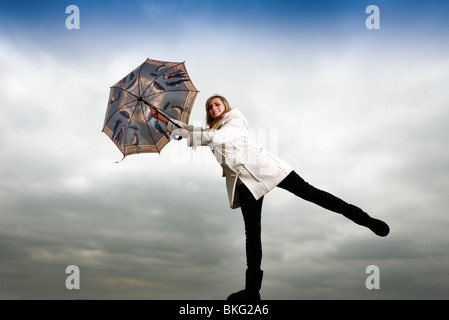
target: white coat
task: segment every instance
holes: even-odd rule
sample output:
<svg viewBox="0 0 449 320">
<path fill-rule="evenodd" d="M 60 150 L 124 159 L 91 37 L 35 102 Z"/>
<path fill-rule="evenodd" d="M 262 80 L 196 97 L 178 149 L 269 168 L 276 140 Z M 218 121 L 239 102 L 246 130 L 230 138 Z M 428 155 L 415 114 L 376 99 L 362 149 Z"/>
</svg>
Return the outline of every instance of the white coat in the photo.
<svg viewBox="0 0 449 320">
<path fill-rule="evenodd" d="M 206 146 L 210 147 L 217 160 L 221 165 L 223 169 L 223 175 L 226 179 L 227 191 L 231 209 L 240 207 L 240 203 L 238 195 L 236 191 L 237 186 L 242 182 L 247 187 L 256 199 L 259 199 L 278 185 L 292 170 L 289 165 L 269 152 L 250 138 L 248 132 L 249 125 L 247 121 L 237 108 L 227 112 L 214 130 L 191 126 L 175 120 L 181 126 L 190 132 L 186 143 L 195 150 L 197 146 Z M 172 131 L 176 127 L 170 123 L 167 126 L 168 131 Z"/>
</svg>

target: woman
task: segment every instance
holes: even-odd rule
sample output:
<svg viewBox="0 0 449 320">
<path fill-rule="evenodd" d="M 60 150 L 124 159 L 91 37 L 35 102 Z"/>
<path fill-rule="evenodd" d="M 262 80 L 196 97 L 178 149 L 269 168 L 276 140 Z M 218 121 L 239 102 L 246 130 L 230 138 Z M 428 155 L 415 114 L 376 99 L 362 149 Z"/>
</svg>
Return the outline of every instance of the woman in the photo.
<svg viewBox="0 0 449 320">
<path fill-rule="evenodd" d="M 261 214 L 264 195 L 274 188 L 279 187 L 289 191 L 299 197 L 332 211 L 340 214 L 360 225 L 367 227 L 377 235 L 383 237 L 388 235 L 389 227 L 385 222 L 371 217 L 359 208 L 340 199 L 327 192 L 317 189 L 306 182 L 286 163 L 273 155 L 249 138 L 248 129 L 248 122 L 238 109 L 232 109 L 225 97 L 215 94 L 206 101 L 206 121 L 209 128 L 194 127 L 175 120 L 181 128 L 177 128 L 154 108 L 150 111 L 152 116 L 167 124 L 167 130 L 173 136 L 180 136 L 187 139 L 187 144 L 195 149 L 199 146 L 209 146 L 223 169 L 223 175 L 226 179 L 227 190 L 231 208 L 241 208 L 245 226 L 246 242 L 246 255 L 247 263 L 245 289 L 230 295 L 227 300 L 260 300 L 260 291 L 263 272 L 261 268 L 262 253 L 261 236 Z"/>
</svg>

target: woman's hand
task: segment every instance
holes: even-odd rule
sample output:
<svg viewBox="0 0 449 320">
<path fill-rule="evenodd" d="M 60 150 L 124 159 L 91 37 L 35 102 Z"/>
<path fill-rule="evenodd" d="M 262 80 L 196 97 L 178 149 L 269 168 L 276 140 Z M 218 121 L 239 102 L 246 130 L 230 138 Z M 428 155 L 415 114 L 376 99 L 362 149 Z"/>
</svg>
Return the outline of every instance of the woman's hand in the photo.
<svg viewBox="0 0 449 320">
<path fill-rule="evenodd" d="M 168 119 L 161 114 L 159 112 L 158 108 L 154 106 L 151 106 L 151 111 L 150 113 L 152 118 L 159 120 L 165 123 L 166 124 L 168 124 Z"/>
<path fill-rule="evenodd" d="M 188 138 L 189 134 L 189 131 L 183 128 L 178 128 L 172 131 L 172 136 L 184 138 Z"/>
<path fill-rule="evenodd" d="M 158 113 L 156 109 L 156 107 L 151 107 L 151 109 L 150 113 L 152 118 L 157 119 L 158 119 Z"/>
</svg>

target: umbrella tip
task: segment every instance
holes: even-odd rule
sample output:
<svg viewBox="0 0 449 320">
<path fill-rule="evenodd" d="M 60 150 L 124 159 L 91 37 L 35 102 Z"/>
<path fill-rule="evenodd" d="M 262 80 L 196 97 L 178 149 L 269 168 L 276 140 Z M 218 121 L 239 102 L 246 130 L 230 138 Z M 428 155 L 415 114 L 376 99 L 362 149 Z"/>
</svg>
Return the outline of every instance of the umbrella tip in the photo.
<svg viewBox="0 0 449 320">
<path fill-rule="evenodd" d="M 119 163 L 123 161 L 124 160 L 126 156 L 124 155 L 122 159 L 117 161 L 115 161 L 115 163 Z"/>
</svg>

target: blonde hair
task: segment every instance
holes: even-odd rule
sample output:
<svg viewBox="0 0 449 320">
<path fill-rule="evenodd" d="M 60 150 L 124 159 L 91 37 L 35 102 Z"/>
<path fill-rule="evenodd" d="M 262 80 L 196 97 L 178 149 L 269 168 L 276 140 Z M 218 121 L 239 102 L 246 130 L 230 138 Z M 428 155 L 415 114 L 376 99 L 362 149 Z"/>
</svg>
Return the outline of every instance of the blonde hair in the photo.
<svg viewBox="0 0 449 320">
<path fill-rule="evenodd" d="M 212 99 L 217 98 L 221 99 L 221 100 L 225 107 L 226 108 L 225 113 L 231 111 L 231 108 L 229 103 L 225 97 L 218 94 L 214 94 L 208 98 L 205 105 L 206 113 L 206 122 L 209 127 L 213 127 L 212 126 L 215 120 L 211 117 L 208 111 L 208 108 L 210 103 Z"/>
</svg>

